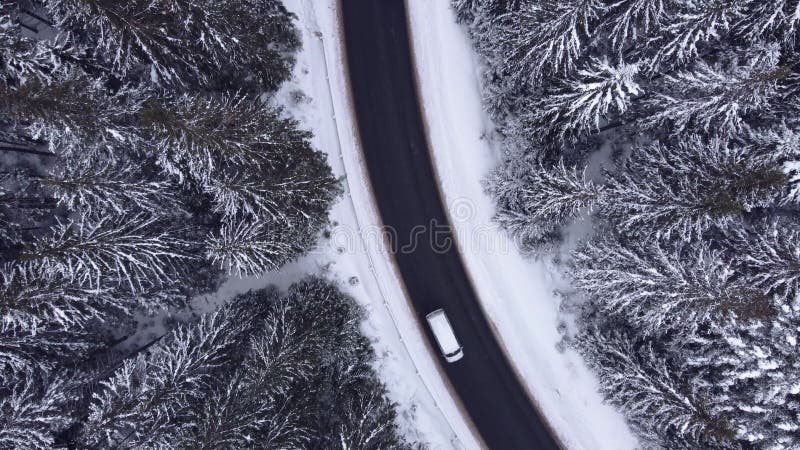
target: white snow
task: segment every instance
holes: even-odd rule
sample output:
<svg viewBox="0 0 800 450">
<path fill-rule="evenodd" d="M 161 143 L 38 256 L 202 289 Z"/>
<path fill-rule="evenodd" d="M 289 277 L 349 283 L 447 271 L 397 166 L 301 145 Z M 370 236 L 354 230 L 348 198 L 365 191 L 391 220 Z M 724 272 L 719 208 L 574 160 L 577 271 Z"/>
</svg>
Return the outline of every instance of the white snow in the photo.
<svg viewBox="0 0 800 450">
<path fill-rule="evenodd" d="M 314 132 L 313 145 L 326 153 L 336 176 L 344 178 L 345 195 L 332 208 L 330 238 L 321 240 L 318 247 L 307 256 L 275 273 L 256 278 L 230 279 L 212 296 L 200 300 L 196 310 L 200 311 L 222 300 L 247 290 L 274 284 L 283 289 L 307 274 L 323 274 L 341 282 L 341 286 L 363 306 L 367 313 L 362 329 L 371 340 L 378 356 L 376 367 L 389 391 L 390 398 L 397 403 L 403 431 L 410 439 L 426 443 L 433 449 L 476 449 L 481 447 L 480 439 L 459 407 L 435 361 L 439 351 L 429 346 L 405 296 L 405 292 L 382 238 L 378 213 L 374 208 L 356 133 L 355 120 L 352 115 L 340 33 L 336 0 L 283 0 L 287 8 L 298 16 L 297 25 L 302 34 L 303 49 L 298 55 L 293 79 L 284 85 L 278 95 L 277 101 L 306 128 Z"/>
<path fill-rule="evenodd" d="M 491 124 L 484 113 L 481 102 L 479 63 L 466 33 L 457 23 L 447 0 L 407 0 L 410 28 L 420 92 L 428 134 L 440 183 L 460 249 L 487 316 L 494 326 L 509 357 L 528 390 L 563 443 L 570 449 L 602 450 L 635 449 L 638 443 L 620 413 L 604 402 L 598 391 L 598 381 L 573 349 L 559 350 L 559 325 L 572 319 L 559 311 L 559 299 L 553 292 L 559 281 L 558 275 L 542 262 L 527 259 L 519 254 L 510 240 L 491 220 L 493 204 L 482 188 L 481 181 L 498 162 L 499 148 L 481 137 L 491 133 Z"/>
</svg>

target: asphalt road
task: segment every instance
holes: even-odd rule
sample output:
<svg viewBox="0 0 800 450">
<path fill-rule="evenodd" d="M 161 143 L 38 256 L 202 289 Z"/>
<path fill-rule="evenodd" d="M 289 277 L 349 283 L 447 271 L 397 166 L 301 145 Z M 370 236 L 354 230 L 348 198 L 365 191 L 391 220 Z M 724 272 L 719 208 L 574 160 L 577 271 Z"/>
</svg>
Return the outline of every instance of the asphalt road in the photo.
<svg viewBox="0 0 800 450">
<path fill-rule="evenodd" d="M 411 300 L 422 323 L 426 314 L 440 307 L 444 308 L 464 349 L 464 359 L 452 364 L 439 360 L 449 379 L 484 440 L 491 449 L 555 449 L 559 448 L 512 371 L 487 323 L 450 234 L 427 146 L 414 81 L 404 4 L 402 0 L 341 0 L 348 68 L 361 141 L 374 195 L 384 224 L 391 232 L 395 258 Z M 429 327 L 425 327 L 432 348 L 437 348 Z"/>
</svg>

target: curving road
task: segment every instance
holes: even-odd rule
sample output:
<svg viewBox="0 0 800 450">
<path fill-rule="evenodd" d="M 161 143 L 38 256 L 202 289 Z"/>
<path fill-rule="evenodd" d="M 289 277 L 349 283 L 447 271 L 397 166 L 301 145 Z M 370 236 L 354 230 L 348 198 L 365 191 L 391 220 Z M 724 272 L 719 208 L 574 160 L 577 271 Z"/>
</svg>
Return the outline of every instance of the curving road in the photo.
<svg viewBox="0 0 800 450">
<path fill-rule="evenodd" d="M 491 449 L 559 449 L 558 445 L 533 406 L 505 358 L 486 320 L 449 232 L 428 150 L 414 82 L 404 2 L 400 0 L 340 0 L 350 82 L 362 146 L 370 177 L 372 189 L 384 224 L 391 230 L 397 264 L 420 321 L 424 323 L 424 315 L 440 307 L 444 308 L 464 349 L 465 358 L 453 364 L 441 363 L 452 385 L 484 440 Z M 437 348 L 429 329 L 425 326 L 432 349 Z"/>
</svg>

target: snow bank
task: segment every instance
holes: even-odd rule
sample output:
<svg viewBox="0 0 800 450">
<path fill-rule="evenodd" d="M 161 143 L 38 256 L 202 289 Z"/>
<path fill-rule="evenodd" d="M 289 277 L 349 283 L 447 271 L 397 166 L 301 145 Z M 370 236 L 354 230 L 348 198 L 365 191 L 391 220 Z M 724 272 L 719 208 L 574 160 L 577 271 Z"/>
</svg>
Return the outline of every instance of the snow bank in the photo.
<svg viewBox="0 0 800 450">
<path fill-rule="evenodd" d="M 481 137 L 492 129 L 481 105 L 479 66 L 466 33 L 457 23 L 447 0 L 407 0 L 411 37 L 424 116 L 440 184 L 462 254 L 484 308 L 512 362 L 528 390 L 564 444 L 571 449 L 601 450 L 622 450 L 636 448 L 636 440 L 619 412 L 604 403 L 598 391 L 598 382 L 577 353 L 570 349 L 559 351 L 557 344 L 562 338 L 556 327 L 570 319 L 559 314 L 559 301 L 553 293 L 556 280 L 543 263 L 522 258 L 506 235 L 492 222 L 493 204 L 482 188 L 481 181 L 498 162 L 499 151 Z"/>
<path fill-rule="evenodd" d="M 314 132 L 313 145 L 327 153 L 328 161 L 337 177 L 344 177 L 345 194 L 332 208 L 330 237 L 321 241 L 318 248 L 309 255 L 277 272 L 257 278 L 231 279 L 212 297 L 205 299 L 210 307 L 218 301 L 257 287 L 274 284 L 284 289 L 304 275 L 322 273 L 341 282 L 343 288 L 363 306 L 368 315 L 361 328 L 371 340 L 378 356 L 376 367 L 388 389 L 390 398 L 397 403 L 402 428 L 410 439 L 428 443 L 432 449 L 475 449 L 481 446 L 472 426 L 462 413 L 434 359 L 438 353 L 429 347 L 410 307 L 392 261 L 381 240 L 374 239 L 381 223 L 374 207 L 358 144 L 355 122 L 351 111 L 336 0 L 283 0 L 287 8 L 298 16 L 297 25 L 302 34 L 303 50 L 299 53 L 293 79 L 284 85 L 276 100 L 306 128 Z"/>
</svg>

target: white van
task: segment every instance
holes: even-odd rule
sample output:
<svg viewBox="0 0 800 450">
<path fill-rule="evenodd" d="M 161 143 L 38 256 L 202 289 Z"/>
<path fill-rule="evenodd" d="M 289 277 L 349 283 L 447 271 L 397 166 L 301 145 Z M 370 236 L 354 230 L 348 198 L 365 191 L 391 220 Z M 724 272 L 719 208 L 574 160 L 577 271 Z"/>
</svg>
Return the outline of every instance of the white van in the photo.
<svg viewBox="0 0 800 450">
<path fill-rule="evenodd" d="M 457 361 L 463 357 L 463 350 L 456 337 L 449 321 L 443 309 L 439 309 L 428 314 L 426 318 L 432 330 L 441 351 L 446 361 L 451 363 Z"/>
</svg>

